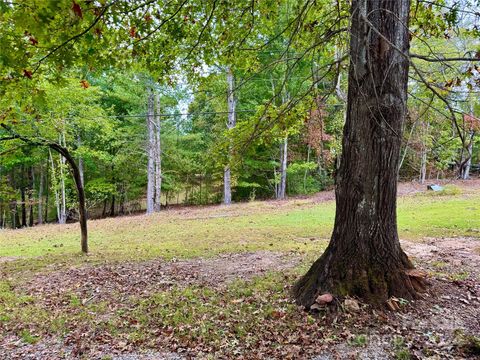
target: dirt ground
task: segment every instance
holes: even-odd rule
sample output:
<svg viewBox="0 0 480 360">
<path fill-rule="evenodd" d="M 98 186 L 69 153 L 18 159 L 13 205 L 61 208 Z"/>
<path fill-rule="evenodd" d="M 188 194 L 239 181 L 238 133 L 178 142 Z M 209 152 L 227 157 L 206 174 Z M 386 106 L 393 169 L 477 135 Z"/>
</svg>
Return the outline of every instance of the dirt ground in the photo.
<svg viewBox="0 0 480 360">
<path fill-rule="evenodd" d="M 118 302 L 125 301 L 121 297 L 148 295 L 156 292 L 163 291 L 173 286 L 199 285 L 220 288 L 231 281 L 241 279 L 247 280 L 254 276 L 261 275 L 271 270 L 278 271 L 293 267 L 299 263 L 300 257 L 295 255 L 264 251 L 221 255 L 212 259 L 199 259 L 175 261 L 166 261 L 159 259 L 143 262 L 128 262 L 114 265 L 91 266 L 50 272 L 33 277 L 18 290 L 45 300 L 47 305 L 53 306 L 63 299 L 66 294 L 75 294 L 79 299 L 101 301 L 114 299 Z"/>
<path fill-rule="evenodd" d="M 432 238 L 422 242 L 402 242 L 403 247 L 419 268 L 428 271 L 430 286 L 423 299 L 410 304 L 404 312 L 379 312 L 364 306 L 358 316 L 356 328 L 364 332 L 369 340 L 361 346 L 354 346 L 351 341 L 334 341 L 326 347 L 319 347 L 318 355 L 310 358 L 319 360 L 336 359 L 392 359 L 392 339 L 398 336 L 405 340 L 404 345 L 416 359 L 425 359 L 425 346 L 429 349 L 430 359 L 446 359 L 475 358 L 466 354 L 460 356 L 457 350 L 461 333 L 480 335 L 480 240 L 471 238 Z M 298 255 L 262 251 L 242 254 L 224 255 L 216 258 L 166 262 L 158 260 L 144 262 L 70 269 L 37 276 L 22 286 L 26 293 L 45 299 L 45 305 L 55 307 L 66 293 L 74 293 L 85 301 L 110 300 L 121 293 L 125 296 L 147 294 L 165 289 L 174 284 L 199 284 L 221 288 L 227 283 L 239 278 L 248 279 L 255 275 L 260 275 L 269 270 L 279 271 L 293 267 L 301 260 Z M 55 339 L 44 339 L 37 344 L 17 347 L 18 338 L 1 339 L 0 357 L 4 359 L 44 359 L 69 358 L 68 348 Z M 125 360 L 142 360 L 191 358 L 191 354 L 185 357 L 169 352 L 150 351 L 143 352 L 129 352 L 115 355 L 110 359 Z M 116 301 L 120 303 L 125 300 L 117 297 Z M 346 335 L 340 333 L 339 338 Z"/>
</svg>

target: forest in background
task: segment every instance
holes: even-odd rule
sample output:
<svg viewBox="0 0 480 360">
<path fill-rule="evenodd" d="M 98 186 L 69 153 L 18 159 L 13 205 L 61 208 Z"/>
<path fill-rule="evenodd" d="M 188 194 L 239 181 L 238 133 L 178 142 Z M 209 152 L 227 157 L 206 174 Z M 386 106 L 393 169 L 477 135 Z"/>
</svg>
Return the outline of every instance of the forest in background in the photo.
<svg viewBox="0 0 480 360">
<path fill-rule="evenodd" d="M 257 21 L 253 36 L 236 24 L 237 34 L 204 22 L 199 26 L 194 14 L 205 10 L 192 6 L 181 9 L 170 31 L 182 29 L 176 38 L 167 40 L 148 31 L 170 8 L 159 9 L 147 4 L 129 10 L 134 16 L 122 22 L 124 42 L 133 42 L 130 59 L 124 57 L 105 67 L 106 57 L 118 55 L 102 53 L 101 48 L 103 40 L 118 35 L 119 29 L 112 29 L 106 20 L 96 26 L 83 45 L 60 51 L 69 60 L 61 66 L 61 77 L 46 71 L 14 70 L 15 51 L 1 54 L 3 82 L 0 119 L 35 141 L 0 141 L 0 227 L 24 227 L 46 222 L 65 222 L 79 219 L 74 177 L 64 156 L 43 145 L 52 141 L 66 148 L 77 163 L 85 191 L 88 216 L 92 218 L 158 211 L 163 207 L 174 204 L 200 205 L 277 198 L 315 193 L 331 186 L 338 165 L 346 107 L 346 75 L 348 66 L 346 4 L 325 2 L 302 20 L 302 35 L 295 37 L 295 25 L 302 10 L 294 0 L 284 2 L 256 9 L 264 16 L 249 15 L 246 27 L 253 18 Z M 477 54 L 470 51 L 479 47 L 476 28 L 469 12 L 442 2 L 435 5 L 420 1 L 412 9 L 412 53 L 444 54 L 427 60 L 414 56 L 409 83 L 408 115 L 404 131 L 399 179 L 425 181 L 447 178 L 467 178 L 478 169 L 479 154 L 477 132 L 480 126 L 478 98 L 480 75 Z M 228 46 L 243 46 L 249 48 L 241 52 L 224 49 L 221 55 L 193 41 L 200 38 L 207 44 L 221 39 L 234 41 Z M 23 47 L 30 52 L 41 45 L 35 36 L 25 32 Z M 68 23 L 77 24 L 88 14 L 73 5 Z M 193 48 L 169 50 L 170 42 L 180 38 L 184 45 L 193 43 Z M 162 46 L 166 54 L 155 60 L 143 55 L 149 51 L 155 56 L 154 46 Z M 460 63 L 442 62 L 442 57 L 472 57 Z M 148 35 L 152 37 L 150 45 L 137 49 L 134 45 Z M 76 57 L 79 53 L 89 59 L 96 58 L 90 65 Z M 323 46 L 312 47 L 308 41 L 320 38 Z M 1 38 L 3 48 L 10 40 L 8 31 Z M 331 15 L 331 21 L 324 24 L 315 19 Z M 274 40 L 261 44 L 261 39 L 270 37 Z M 4 126 L 5 140 L 11 135 Z"/>
</svg>

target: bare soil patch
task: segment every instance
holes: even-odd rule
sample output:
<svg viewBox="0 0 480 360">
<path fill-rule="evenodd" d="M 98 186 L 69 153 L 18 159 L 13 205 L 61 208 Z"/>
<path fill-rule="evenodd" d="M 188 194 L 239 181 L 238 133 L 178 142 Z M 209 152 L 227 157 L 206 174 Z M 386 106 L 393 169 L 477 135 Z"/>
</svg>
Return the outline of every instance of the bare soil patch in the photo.
<svg viewBox="0 0 480 360">
<path fill-rule="evenodd" d="M 18 260 L 19 258 L 20 257 L 8 256 L 0 256 L 0 264 L 3 263 L 14 261 Z"/>
</svg>

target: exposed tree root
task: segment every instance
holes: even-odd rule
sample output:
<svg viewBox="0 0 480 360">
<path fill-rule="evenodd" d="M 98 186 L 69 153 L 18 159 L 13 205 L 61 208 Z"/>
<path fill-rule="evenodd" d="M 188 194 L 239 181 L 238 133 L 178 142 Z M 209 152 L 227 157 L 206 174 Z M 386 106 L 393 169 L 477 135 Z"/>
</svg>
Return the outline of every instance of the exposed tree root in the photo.
<svg viewBox="0 0 480 360">
<path fill-rule="evenodd" d="M 358 256 L 355 260 L 342 254 L 334 253 L 329 247 L 321 257 L 314 263 L 310 269 L 295 285 L 293 289 L 293 295 L 297 303 L 308 308 L 314 303 L 318 295 L 325 293 L 330 293 L 337 297 L 354 296 L 376 307 L 384 307 L 392 297 L 412 300 L 421 297 L 418 293 L 425 292 L 427 284 L 425 278 L 425 273 L 415 269 L 404 252 L 400 248 L 398 257 L 393 256 L 388 259 L 382 259 L 376 254 L 367 261 L 362 261 L 362 257 Z"/>
</svg>

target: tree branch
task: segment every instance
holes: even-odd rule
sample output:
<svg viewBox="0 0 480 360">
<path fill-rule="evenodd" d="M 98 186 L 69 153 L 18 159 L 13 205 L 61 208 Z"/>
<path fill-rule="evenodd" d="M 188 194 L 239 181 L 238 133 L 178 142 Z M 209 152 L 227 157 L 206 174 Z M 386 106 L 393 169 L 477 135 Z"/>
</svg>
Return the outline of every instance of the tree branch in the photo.
<svg viewBox="0 0 480 360">
<path fill-rule="evenodd" d="M 415 58 L 423 60 L 429 62 L 442 62 L 463 61 L 476 61 L 480 62 L 480 58 L 476 57 L 462 57 L 442 58 L 432 58 L 422 55 L 413 53 L 409 53 L 410 58 Z"/>
<path fill-rule="evenodd" d="M 105 13 L 109 7 L 113 5 L 117 0 L 113 0 L 110 4 L 106 4 L 103 8 L 101 12 L 90 25 L 86 29 L 79 33 L 66 40 L 62 43 L 56 46 L 40 59 L 36 62 L 37 66 L 32 73 L 32 75 L 36 73 L 40 66 L 42 62 L 51 56 L 59 50 L 67 45 L 71 42 L 81 37 L 87 33 L 98 23 Z"/>
</svg>

